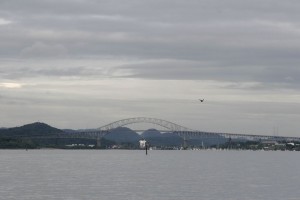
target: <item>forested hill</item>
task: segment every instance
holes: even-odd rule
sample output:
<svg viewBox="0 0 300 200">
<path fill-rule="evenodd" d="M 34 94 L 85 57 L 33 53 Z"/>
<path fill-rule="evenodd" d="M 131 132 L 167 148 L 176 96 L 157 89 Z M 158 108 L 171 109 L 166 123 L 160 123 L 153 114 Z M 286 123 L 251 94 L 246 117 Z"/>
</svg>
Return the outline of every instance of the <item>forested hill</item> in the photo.
<svg viewBox="0 0 300 200">
<path fill-rule="evenodd" d="M 29 124 L 19 127 L 10 128 L 4 129 L 0 129 L 0 136 L 5 137 L 11 137 L 24 136 L 28 137 L 32 136 L 36 136 L 55 135 L 61 133 L 63 133 L 63 131 L 59 129 L 52 127 L 47 124 L 39 122 L 34 122 L 36 123 Z"/>
</svg>

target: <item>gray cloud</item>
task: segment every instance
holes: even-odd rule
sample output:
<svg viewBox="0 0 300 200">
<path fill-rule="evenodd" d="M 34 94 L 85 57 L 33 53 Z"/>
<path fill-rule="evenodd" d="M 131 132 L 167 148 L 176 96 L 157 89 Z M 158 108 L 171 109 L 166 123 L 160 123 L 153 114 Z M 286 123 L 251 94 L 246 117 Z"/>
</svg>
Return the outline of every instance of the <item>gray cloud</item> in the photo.
<svg viewBox="0 0 300 200">
<path fill-rule="evenodd" d="M 158 110 L 163 110 L 164 101 L 176 101 L 173 99 L 197 98 L 198 94 L 206 95 L 217 102 L 225 99 L 236 103 L 255 94 L 255 100 L 238 106 L 242 109 L 232 113 L 232 120 L 238 120 L 243 113 L 247 116 L 248 110 L 243 108 L 254 108 L 257 102 L 269 108 L 265 115 L 277 121 L 270 111 L 277 106 L 264 105 L 264 101 L 272 102 L 279 98 L 284 105 L 280 113 L 294 113 L 287 123 L 296 129 L 296 122 L 299 118 L 299 113 L 292 112 L 292 108 L 297 106 L 297 99 L 300 88 L 300 24 L 299 3 L 293 0 L 282 1 L 276 0 L 253 0 L 239 1 L 235 0 L 221 1 L 216 0 L 208 1 L 191 0 L 187 1 L 171 0 L 162 1 L 158 0 L 148 1 L 133 0 L 124 2 L 119 0 L 106 1 L 90 0 L 13 0 L 1 0 L 0 5 L 0 83 L 21 83 L 26 85 L 16 90 L 1 89 L 0 97 L 3 99 L 13 93 L 10 101 L 17 105 L 22 105 L 22 102 L 35 103 L 35 98 L 41 102 L 40 107 L 43 111 L 48 110 L 46 105 L 56 106 L 68 110 L 62 102 L 68 93 L 79 105 L 90 105 L 95 92 L 102 92 L 102 103 L 114 111 L 109 116 L 106 109 L 99 109 L 112 119 L 118 115 L 125 116 L 135 113 L 141 114 L 138 110 L 142 110 L 147 114 L 154 115 L 155 104 Z M 134 97 L 148 96 L 149 92 L 153 94 L 157 101 L 149 103 L 137 100 L 130 104 L 131 111 L 121 106 L 116 109 L 109 101 L 128 100 Z M 171 117 L 178 112 L 195 124 L 197 120 L 190 118 L 200 116 L 191 106 L 188 110 L 191 114 L 185 114 L 185 104 L 167 110 L 170 114 L 164 117 Z M 215 116 L 223 116 L 222 112 L 230 112 L 223 105 L 218 113 L 211 114 L 207 111 L 207 119 L 214 118 L 221 124 L 219 128 L 230 128 Z M 39 98 L 45 89 L 58 101 Z M 10 112 L 15 113 L 17 107 L 8 106 L 2 101 L 1 107 Z M 190 84 L 196 88 L 186 91 L 179 86 L 184 85 L 188 88 Z M 239 120 L 241 131 L 243 125 L 247 126 L 252 123 Z M 166 86 L 169 82 L 176 85 L 174 89 Z M 34 91 L 31 95 L 28 89 L 30 84 L 37 86 L 29 88 Z M 259 124 L 260 120 L 251 119 L 254 124 Z M 259 110 L 253 109 L 257 113 L 260 117 Z M 97 115 L 91 117 L 96 121 Z M 88 93 L 89 98 L 83 98 Z M 159 87 L 160 83 L 166 87 Z M 280 98 L 284 94 L 287 98 Z M 10 116 L 17 117 L 17 113 Z"/>
<path fill-rule="evenodd" d="M 300 79 L 298 78 L 300 74 L 300 69 L 295 66 L 290 66 L 287 70 L 285 67 L 277 66 L 223 66 L 219 63 L 207 62 L 187 61 L 165 60 L 150 62 L 133 65 L 121 66 L 113 69 L 127 72 L 123 77 L 139 77 L 151 79 L 161 79 L 184 80 L 188 79 L 193 80 L 214 80 L 232 82 L 236 82 L 238 85 L 227 85 L 227 87 L 235 88 L 240 84 L 250 82 L 257 83 L 248 88 L 256 89 L 285 88 L 289 88 L 299 90 L 300 86 Z"/>
<path fill-rule="evenodd" d="M 241 3 L 232 0 L 225 3 L 217 1 L 191 1 L 187 2 L 177 1 L 167 2 L 154 1 L 148 2 L 132 1 L 126 4 L 116 1 L 109 2 L 99 1 L 34 1 L 13 1 L 3 1 L 0 10 L 0 17 L 14 23 L 8 24 L 0 31 L 1 51 L 3 57 L 44 58 L 59 58 L 67 56 L 71 58 L 84 58 L 113 57 L 117 59 L 121 57 L 127 57 L 133 59 L 157 60 L 160 64 L 155 66 L 152 62 L 124 67 L 133 73 L 133 77 L 165 79 L 205 79 L 243 81 L 255 81 L 270 83 L 278 82 L 289 87 L 297 88 L 299 71 L 297 67 L 300 59 L 300 36 L 299 15 L 296 8 L 298 4 L 291 1 L 284 2 L 276 1 L 270 5 L 267 1 L 261 2 L 248 1 Z M 175 63 L 171 64 L 160 60 L 176 60 L 181 66 Z M 191 65 L 190 62 L 201 63 Z"/>
<path fill-rule="evenodd" d="M 21 56 L 24 57 L 32 57 L 36 58 L 43 57 L 53 57 L 57 58 L 64 57 L 67 55 L 67 51 L 65 47 L 62 45 L 57 44 L 55 45 L 47 45 L 43 43 L 39 42 L 35 43 L 31 46 L 24 48 L 21 52 Z"/>
</svg>

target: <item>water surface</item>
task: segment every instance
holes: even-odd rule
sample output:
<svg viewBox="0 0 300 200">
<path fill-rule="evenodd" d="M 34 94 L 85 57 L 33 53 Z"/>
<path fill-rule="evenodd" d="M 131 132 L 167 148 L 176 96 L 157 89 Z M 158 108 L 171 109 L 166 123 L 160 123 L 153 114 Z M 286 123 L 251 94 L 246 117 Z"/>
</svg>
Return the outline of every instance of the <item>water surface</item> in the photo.
<svg viewBox="0 0 300 200">
<path fill-rule="evenodd" d="M 134 150 L 6 150 L 0 150 L 0 199 L 7 200 L 17 199 L 28 200 L 46 200 L 51 199 L 60 200 L 84 200 L 88 199 L 115 200 L 125 199 L 130 200 L 177 200 L 181 199 L 192 200 L 200 199 L 209 200 L 300 200 L 300 169 L 300 156 L 299 152 L 214 151 L 150 151 L 147 157 L 144 151 Z"/>
</svg>

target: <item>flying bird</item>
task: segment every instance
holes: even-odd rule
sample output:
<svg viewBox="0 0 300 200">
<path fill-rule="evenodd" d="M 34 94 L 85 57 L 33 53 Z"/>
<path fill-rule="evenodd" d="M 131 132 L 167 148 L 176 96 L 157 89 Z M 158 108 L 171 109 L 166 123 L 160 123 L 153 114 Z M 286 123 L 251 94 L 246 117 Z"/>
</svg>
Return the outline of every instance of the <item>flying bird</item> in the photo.
<svg viewBox="0 0 300 200">
<path fill-rule="evenodd" d="M 200 102 L 204 102 L 204 99 L 199 99 Z"/>
</svg>

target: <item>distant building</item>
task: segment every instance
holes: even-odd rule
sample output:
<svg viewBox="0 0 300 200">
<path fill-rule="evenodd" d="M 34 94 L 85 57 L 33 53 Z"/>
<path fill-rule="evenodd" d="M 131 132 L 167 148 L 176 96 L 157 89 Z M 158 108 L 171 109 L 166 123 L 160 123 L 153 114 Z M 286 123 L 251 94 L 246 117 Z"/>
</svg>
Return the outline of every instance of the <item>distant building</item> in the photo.
<svg viewBox="0 0 300 200">
<path fill-rule="evenodd" d="M 276 145 L 279 143 L 277 141 L 269 140 L 264 140 L 266 141 L 262 141 L 261 143 L 267 145 Z"/>
<path fill-rule="evenodd" d="M 145 148 L 146 146 L 147 141 L 143 139 L 144 140 L 139 140 L 140 149 L 141 148 Z"/>
<path fill-rule="evenodd" d="M 295 143 L 291 142 L 290 143 L 286 143 L 288 144 L 286 145 L 295 146 Z"/>
</svg>

